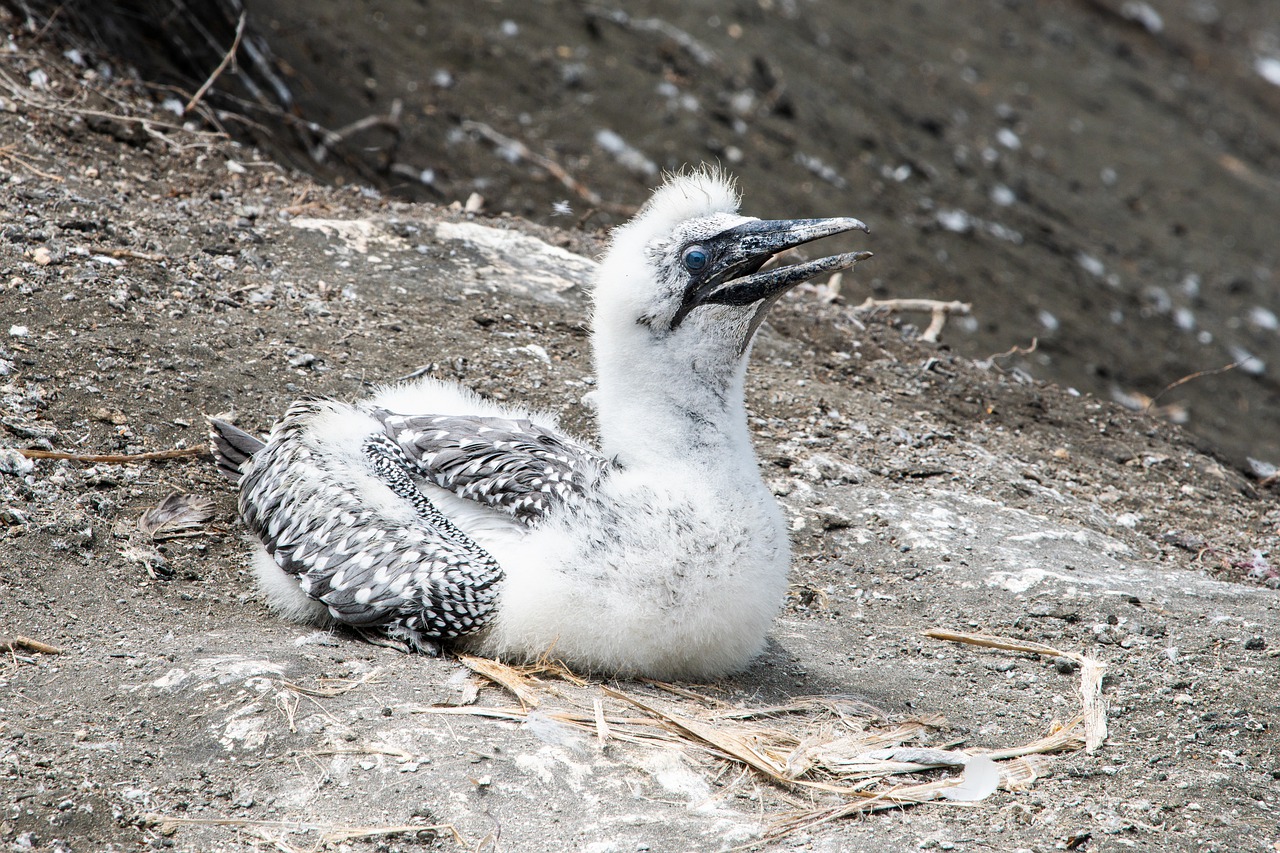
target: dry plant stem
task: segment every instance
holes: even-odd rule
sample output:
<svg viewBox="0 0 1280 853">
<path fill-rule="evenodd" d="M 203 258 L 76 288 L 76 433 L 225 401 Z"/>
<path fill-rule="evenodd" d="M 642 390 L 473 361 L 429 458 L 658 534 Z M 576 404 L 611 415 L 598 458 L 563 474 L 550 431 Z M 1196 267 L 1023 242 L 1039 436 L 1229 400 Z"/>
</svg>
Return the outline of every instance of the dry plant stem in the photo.
<svg viewBox="0 0 1280 853">
<path fill-rule="evenodd" d="M 16 448 L 18 453 L 29 459 L 48 459 L 95 463 L 129 464 L 142 462 L 202 456 L 208 452 L 203 448 L 188 448 L 146 452 L 138 454 L 82 454 L 34 449 Z"/>
<path fill-rule="evenodd" d="M 163 262 L 170 259 L 163 255 L 152 253 L 143 252 L 125 248 L 112 248 L 110 249 L 92 249 L 93 252 L 115 258 L 127 258 L 143 260 L 154 262 Z"/>
<path fill-rule="evenodd" d="M 611 206 L 605 204 L 599 195 L 570 175 L 560 164 L 548 157 L 532 151 L 525 143 L 502 134 L 485 123 L 470 120 L 462 122 L 463 129 L 473 131 L 500 147 L 508 150 L 517 156 L 534 164 L 550 174 L 573 193 L 594 207 L 602 207 L 612 210 Z"/>
<path fill-rule="evenodd" d="M 338 844 L 346 841 L 390 835 L 428 831 L 435 832 L 448 831 L 459 844 L 463 844 L 461 837 L 452 825 L 402 825 L 398 826 L 374 827 L 338 827 L 325 832 L 321 840 L 326 844 Z"/>
<path fill-rule="evenodd" d="M 401 129 L 401 117 L 404 103 L 399 99 L 395 99 L 391 104 L 388 113 L 384 115 L 370 115 L 349 124 L 335 131 L 331 131 L 316 125 L 315 129 L 322 138 L 310 151 L 311 158 L 317 163 L 323 163 L 330 151 L 343 143 L 350 137 L 362 131 L 376 127 L 384 127 L 398 135 Z"/>
<path fill-rule="evenodd" d="M 605 716 L 602 698 L 597 696 L 593 701 L 593 708 L 595 716 L 596 734 L 599 744 L 602 748 L 610 738 L 610 731 L 608 723 Z"/>
<path fill-rule="evenodd" d="M 1027 355 L 1035 352 L 1038 347 L 1038 338 L 1033 337 L 1030 345 L 1026 347 L 1022 347 L 1015 345 L 1001 353 L 994 354 L 985 361 L 991 362 L 995 359 L 1009 357 L 1015 355 Z"/>
<path fill-rule="evenodd" d="M 641 18 L 633 17 L 624 11 L 597 6 L 586 6 L 585 11 L 589 14 L 608 21 L 625 29 L 642 33 L 654 33 L 673 42 L 687 53 L 695 62 L 704 67 L 722 66 L 721 61 L 716 54 L 687 32 L 660 18 Z"/>
<path fill-rule="evenodd" d="M 219 64 L 184 107 L 183 115 L 189 114 L 203 98 L 219 77 L 233 61 L 241 43 L 247 19 L 247 11 L 242 11 L 239 17 L 232 45 Z"/>
<path fill-rule="evenodd" d="M 18 164 L 25 168 L 37 176 L 60 183 L 64 182 L 65 179 L 61 176 L 42 171 L 33 165 L 28 159 L 14 151 L 15 145 L 7 145 L 0 148 L 0 158 L 6 159 Z"/>
<path fill-rule="evenodd" d="M 690 690 L 669 683 L 642 677 L 639 681 L 677 696 L 695 701 L 710 707 L 716 707 L 719 703 L 707 697 Z"/>
<path fill-rule="evenodd" d="M 20 85 L 6 74 L 0 71 L 0 82 L 16 102 L 24 106 L 57 114 L 84 117 L 92 117 L 140 125 L 150 131 L 157 128 L 168 131 L 179 132 L 198 137 L 223 138 L 222 134 L 188 130 L 181 126 L 147 117 L 132 116 L 98 110 L 69 106 L 38 97 Z M 161 139 L 173 144 L 167 137 L 160 135 Z"/>
<path fill-rule="evenodd" d="M 763 837 L 768 840 L 775 840 L 802 829 L 806 830 L 845 817 L 924 803 L 936 799 L 940 792 L 955 785 L 954 779 L 948 779 L 935 782 L 900 786 L 874 794 L 858 793 L 859 798 L 833 807 L 805 812 L 781 820 L 772 825 Z"/>
<path fill-rule="evenodd" d="M 383 755 L 407 761 L 416 758 L 415 754 L 402 749 L 379 744 L 344 748 L 331 748 L 314 750 L 310 752 L 311 755 L 320 756 L 345 755 Z"/>
<path fill-rule="evenodd" d="M 1202 377 L 1214 375 L 1227 372 L 1241 366 L 1245 361 L 1237 361 L 1218 368 L 1199 371 L 1183 377 L 1169 384 L 1148 400 L 1142 411 L 1147 414 L 1152 410 L 1156 401 L 1167 392 L 1186 383 Z"/>
<path fill-rule="evenodd" d="M 954 762 L 941 764 L 870 758 L 872 750 L 898 747 L 945 723 L 941 718 L 917 719 L 871 729 L 847 725 L 846 716 L 863 716 L 864 706 L 843 697 L 803 697 L 785 705 L 752 709 L 730 709 L 694 690 L 651 681 L 653 687 L 711 706 L 697 717 L 662 709 L 605 684 L 589 708 L 578 710 L 537 710 L 541 715 L 594 736 L 602 747 L 609 741 L 700 750 L 714 758 L 762 775 L 786 800 L 795 794 L 823 792 L 841 797 L 843 802 L 811 808 L 796 800 L 798 810 L 769 827 L 763 839 L 768 841 L 844 817 L 931 802 L 957 783 L 954 778 L 900 785 L 877 791 L 868 788 L 888 776 L 951 766 Z M 1100 697 L 1103 664 L 1089 657 L 1036 642 L 934 629 L 927 635 L 940 639 L 1017 652 L 1072 659 L 1082 667 L 1082 710 L 1064 725 L 1027 744 L 995 750 L 967 750 L 968 755 L 984 754 L 1000 764 L 1000 787 L 1012 791 L 1024 789 L 1049 772 L 1050 754 L 1087 748 L 1096 749 L 1106 738 L 1105 710 Z M 524 722 L 530 719 L 537 682 L 529 680 L 530 671 L 464 655 L 460 660 L 472 670 L 499 683 L 521 699 L 522 707 L 433 707 L 413 709 L 415 713 L 469 715 Z M 767 728 L 727 724 L 731 721 L 783 716 L 806 713 L 809 723 L 825 722 L 821 731 L 797 732 L 787 727 Z M 602 697 L 616 699 L 641 711 L 645 717 L 607 716 Z M 884 711 L 865 707 L 865 717 L 887 721 Z M 834 737 L 829 725 L 852 731 Z"/>
<path fill-rule="evenodd" d="M 861 305 L 857 306 L 856 311 L 887 310 L 901 312 L 930 312 L 931 322 L 921 336 L 922 340 L 932 343 L 937 341 L 949 315 L 967 315 L 971 313 L 972 304 L 955 301 L 948 302 L 926 299 L 898 299 L 878 300 L 868 297 Z"/>
<path fill-rule="evenodd" d="M 1063 657 L 1077 662 L 1081 668 L 1081 691 L 1086 752 L 1091 754 L 1097 751 L 1105 740 L 1107 735 L 1106 705 L 1101 696 L 1101 682 L 1107 666 L 1096 659 L 1074 652 L 1063 651 L 1044 644 L 985 635 L 970 634 L 936 628 L 925 631 L 926 637 L 1012 651 L 1019 651 L 1051 657 Z"/>
<path fill-rule="evenodd" d="M 465 842 L 453 826 L 445 824 L 438 825 L 346 826 L 323 824 L 307 821 L 282 821 L 224 818 L 190 818 L 172 817 L 156 813 L 148 813 L 141 818 L 145 823 L 159 827 L 162 833 L 174 831 L 183 826 L 221 826 L 252 829 L 272 829 L 317 831 L 321 833 L 321 844 L 328 844 L 363 838 L 427 831 L 449 833 L 458 844 L 465 846 Z"/>
<path fill-rule="evenodd" d="M 308 687 L 285 681 L 279 683 L 287 689 L 304 695 L 322 698 L 329 698 L 344 695 L 349 692 L 372 681 L 383 672 L 383 668 L 376 667 L 360 678 L 346 681 L 336 686 L 330 687 Z"/>
<path fill-rule="evenodd" d="M 8 638 L 0 638 L 0 650 L 9 652 L 21 649 L 47 654 L 62 654 L 64 649 L 21 635 L 16 635 Z"/>
<path fill-rule="evenodd" d="M 706 722 L 656 708 L 618 690 L 603 688 L 605 694 L 631 704 L 645 712 L 667 722 L 686 735 L 738 760 L 782 785 L 796 784 L 795 780 L 787 779 L 786 768 L 764 756 L 740 738 L 734 738 Z"/>
<path fill-rule="evenodd" d="M 1085 720 L 1083 711 L 1056 731 L 1044 737 L 1021 746 L 982 752 L 994 761 L 998 761 L 1035 755 L 1042 755 L 1050 753 L 1071 751 L 1080 748 L 1084 743 L 1076 730 Z"/>
<path fill-rule="evenodd" d="M 510 692 L 520 701 L 523 708 L 536 708 L 540 701 L 524 678 L 517 670 L 493 660 L 467 655 L 459 655 L 458 660 L 465 666 L 480 675 L 502 686 Z"/>
</svg>

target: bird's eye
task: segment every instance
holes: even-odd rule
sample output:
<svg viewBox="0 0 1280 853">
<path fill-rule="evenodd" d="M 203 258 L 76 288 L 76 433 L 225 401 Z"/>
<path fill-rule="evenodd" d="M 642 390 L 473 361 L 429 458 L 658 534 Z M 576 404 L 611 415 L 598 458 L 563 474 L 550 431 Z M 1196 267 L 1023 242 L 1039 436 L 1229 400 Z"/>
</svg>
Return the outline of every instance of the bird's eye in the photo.
<svg viewBox="0 0 1280 853">
<path fill-rule="evenodd" d="M 705 250 L 698 246 L 693 246 L 684 251 L 683 258 L 683 262 L 687 270 L 694 273 L 699 272 L 706 268 L 709 262 L 709 256 Z"/>
</svg>

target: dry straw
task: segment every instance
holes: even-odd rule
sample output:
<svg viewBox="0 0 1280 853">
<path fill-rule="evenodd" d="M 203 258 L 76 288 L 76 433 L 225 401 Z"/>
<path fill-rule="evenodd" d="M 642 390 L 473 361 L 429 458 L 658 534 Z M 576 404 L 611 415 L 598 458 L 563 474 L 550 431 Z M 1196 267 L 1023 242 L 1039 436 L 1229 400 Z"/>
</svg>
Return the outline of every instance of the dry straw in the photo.
<svg viewBox="0 0 1280 853">
<path fill-rule="evenodd" d="M 947 721 L 938 715 L 896 718 L 847 696 L 801 697 L 782 705 L 754 708 L 731 707 L 719 699 L 685 687 L 649 681 L 649 685 L 685 700 L 686 707 L 676 711 L 648 697 L 642 699 L 616 686 L 602 686 L 589 707 L 548 708 L 542 700 L 549 689 L 546 677 L 569 677 L 566 669 L 550 660 L 521 668 L 467 656 L 462 663 L 517 697 L 521 707 L 433 707 L 416 709 L 421 713 L 482 716 L 537 725 L 542 732 L 547 725 L 563 726 L 571 734 L 593 736 L 601 747 L 616 741 L 675 749 L 748 768 L 772 784 L 795 808 L 768 825 L 762 840 L 769 840 L 846 816 L 939 801 L 952 803 L 966 799 L 955 776 L 921 782 L 892 783 L 892 777 L 966 765 L 975 756 L 986 756 L 998 771 L 999 788 L 1019 792 L 1053 771 L 1053 754 L 1097 750 L 1106 738 L 1106 709 L 1100 693 L 1105 665 L 1088 656 L 1030 641 L 933 629 L 925 635 L 935 639 L 1074 661 L 1080 666 L 1080 711 L 1065 723 L 1053 722 L 1045 735 L 1030 742 L 999 749 L 959 749 L 926 745 L 928 740 L 946 731 Z"/>
<path fill-rule="evenodd" d="M 1065 723 L 1054 722 L 1041 738 L 1000 749 L 958 748 L 959 742 L 946 740 L 947 721 L 939 715 L 896 717 L 849 696 L 798 697 L 781 704 L 758 707 L 733 706 L 716 696 L 687 687 L 652 681 L 643 683 L 670 698 L 664 702 L 652 695 L 642 698 L 617 686 L 603 685 L 585 700 L 581 691 L 557 689 L 554 679 L 583 688 L 591 685 L 550 658 L 519 668 L 473 656 L 460 656 L 462 665 L 516 697 L 518 707 L 437 705 L 412 709 L 418 713 L 477 716 L 521 723 L 540 739 L 581 750 L 593 738 L 601 749 L 621 743 L 675 750 L 723 764 L 717 778 L 734 766 L 771 784 L 781 808 L 754 845 L 848 816 L 929 803 L 960 805 L 982 799 L 998 787 L 1014 793 L 1053 773 L 1056 754 L 1097 750 L 1107 737 L 1106 708 L 1100 693 L 1105 666 L 1092 657 L 1029 641 L 936 629 L 925 632 L 933 639 L 1075 661 L 1080 667 L 1080 711 Z M 343 826 L 311 822 L 186 818 L 151 815 L 147 818 L 165 834 L 192 825 L 235 827 L 289 853 L 303 853 L 284 839 L 290 835 L 312 835 L 315 849 L 355 839 L 428 831 L 439 837 L 451 835 L 460 847 L 469 847 L 450 825 Z M 289 695 L 314 701 L 339 696 L 371 682 L 381 673 L 377 668 L 362 678 L 313 687 L 281 683 Z M 381 754 L 406 761 L 418 757 L 386 743 L 319 750 L 312 755 Z M 897 782 L 894 777 L 965 767 L 963 781 L 954 776 Z M 547 707 L 556 698 L 566 707 Z"/>
</svg>

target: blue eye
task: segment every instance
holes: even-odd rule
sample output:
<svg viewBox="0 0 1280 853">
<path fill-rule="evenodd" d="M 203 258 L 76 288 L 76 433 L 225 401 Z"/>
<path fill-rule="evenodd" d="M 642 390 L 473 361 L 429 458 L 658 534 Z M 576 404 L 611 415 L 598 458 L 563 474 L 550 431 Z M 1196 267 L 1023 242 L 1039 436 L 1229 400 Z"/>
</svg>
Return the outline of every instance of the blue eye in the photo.
<svg viewBox="0 0 1280 853">
<path fill-rule="evenodd" d="M 685 251 L 683 257 L 683 262 L 687 270 L 691 272 L 699 272 L 705 269 L 709 262 L 709 257 L 705 250 L 698 246 L 693 246 Z"/>
</svg>

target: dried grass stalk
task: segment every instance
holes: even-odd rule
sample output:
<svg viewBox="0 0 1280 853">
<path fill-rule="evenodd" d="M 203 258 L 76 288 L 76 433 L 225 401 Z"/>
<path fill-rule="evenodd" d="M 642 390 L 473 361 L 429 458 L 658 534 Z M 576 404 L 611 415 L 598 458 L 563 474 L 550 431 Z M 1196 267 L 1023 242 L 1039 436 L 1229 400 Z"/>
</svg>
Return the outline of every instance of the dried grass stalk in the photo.
<svg viewBox="0 0 1280 853">
<path fill-rule="evenodd" d="M 381 666 L 374 669 L 357 679 L 321 679 L 323 685 L 314 687 L 300 685 L 286 681 L 280 682 L 283 687 L 296 693 L 312 697 L 329 698 L 344 695 L 373 680 L 383 672 Z"/>
<path fill-rule="evenodd" d="M 660 710 L 613 688 L 602 687 L 605 694 L 626 702 L 653 716 L 668 722 L 675 730 L 732 758 L 755 769 L 775 781 L 786 784 L 792 781 L 786 777 L 785 766 L 760 753 L 749 736 L 744 736 L 743 729 L 731 730 L 671 712 Z"/>
<path fill-rule="evenodd" d="M 540 700 L 526 676 L 517 669 L 494 660 L 467 655 L 459 655 L 458 659 L 465 666 L 480 675 L 502 686 L 515 696 L 524 708 L 536 708 L 540 704 Z"/>
<path fill-rule="evenodd" d="M 942 640 L 1076 661 L 1081 666 L 1081 711 L 1064 724 L 1055 722 L 1047 734 L 1028 743 L 995 750 L 957 749 L 954 744 L 929 745 L 930 736 L 947 725 L 940 715 L 895 721 L 885 712 L 849 697 L 802 697 L 780 705 L 752 708 L 726 708 L 723 701 L 689 688 L 654 682 L 651 686 L 705 707 L 690 714 L 665 708 L 615 687 L 601 685 L 601 694 L 581 709 L 537 710 L 539 681 L 530 677 L 535 672 L 563 673 L 559 666 L 545 663 L 522 670 L 480 658 L 462 657 L 463 664 L 511 692 L 521 701 L 521 708 L 443 707 L 416 709 L 423 713 L 467 714 L 527 723 L 531 712 L 577 728 L 603 745 L 610 740 L 693 750 L 757 773 L 776 786 L 783 800 L 798 803 L 790 794 L 836 794 L 842 801 L 794 811 L 767 828 L 766 840 L 850 815 L 931 802 L 959 783 L 954 775 L 933 781 L 885 786 L 886 777 L 962 765 L 977 754 L 999 762 L 1000 788 L 1021 791 L 1053 770 L 1052 754 L 1098 747 L 1106 738 L 1106 721 L 1100 686 L 1105 665 L 1093 658 L 1040 643 L 933 628 L 927 635 Z M 605 713 L 608 698 L 640 711 L 642 716 Z M 966 803 L 947 799 L 948 806 L 962 806 Z"/>
<path fill-rule="evenodd" d="M 970 634 L 935 628 L 925 632 L 926 636 L 938 639 L 1012 651 L 1019 651 L 1051 657 L 1061 657 L 1075 661 L 1081 668 L 1080 692 L 1082 701 L 1086 752 L 1092 754 L 1097 751 L 1105 740 L 1108 732 L 1105 701 L 1101 696 L 1102 682 L 1107 665 L 1094 658 L 1076 652 L 1064 651 L 1045 644 L 981 634 Z"/>
<path fill-rule="evenodd" d="M 353 826 L 329 824 L 307 821 L 266 820 L 223 818 L 194 818 L 174 817 L 156 813 L 142 815 L 143 824 L 157 827 L 162 835 L 168 835 L 185 826 L 215 826 L 261 830 L 282 830 L 288 832 L 318 832 L 320 845 L 334 844 L 355 839 L 421 832 L 432 832 L 438 834 L 449 834 L 461 846 L 466 846 L 465 841 L 452 825 L 407 824 L 390 826 Z"/>
</svg>

